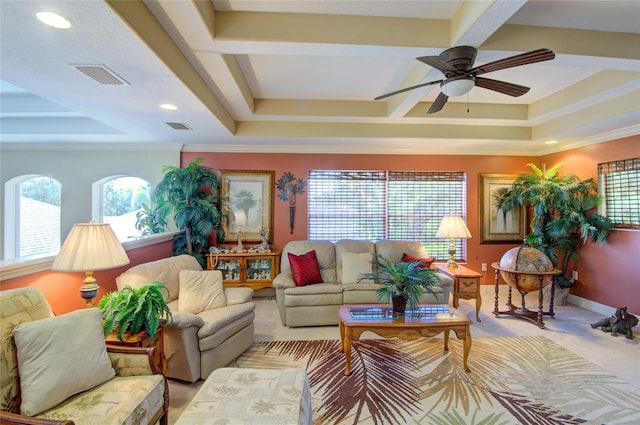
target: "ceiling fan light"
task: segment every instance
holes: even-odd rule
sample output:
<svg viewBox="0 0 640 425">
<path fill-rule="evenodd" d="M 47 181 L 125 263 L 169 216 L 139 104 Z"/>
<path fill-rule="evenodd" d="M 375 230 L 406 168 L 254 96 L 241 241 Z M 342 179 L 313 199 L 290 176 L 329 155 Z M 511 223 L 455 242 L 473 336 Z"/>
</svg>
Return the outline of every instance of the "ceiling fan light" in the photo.
<svg viewBox="0 0 640 425">
<path fill-rule="evenodd" d="M 473 78 L 469 77 L 466 77 L 458 79 L 449 79 L 442 83 L 441 88 L 442 92 L 446 95 L 450 97 L 456 97 L 464 95 L 470 91 L 474 87 L 475 83 Z"/>
</svg>

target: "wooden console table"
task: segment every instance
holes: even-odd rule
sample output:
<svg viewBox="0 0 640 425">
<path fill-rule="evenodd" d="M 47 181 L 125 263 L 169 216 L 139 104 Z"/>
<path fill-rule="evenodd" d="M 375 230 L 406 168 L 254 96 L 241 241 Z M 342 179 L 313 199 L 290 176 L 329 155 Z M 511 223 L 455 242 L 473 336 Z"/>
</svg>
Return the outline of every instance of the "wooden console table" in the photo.
<svg viewBox="0 0 640 425">
<path fill-rule="evenodd" d="M 449 276 L 454 280 L 453 301 L 453 308 L 459 308 L 459 299 L 476 299 L 476 318 L 477 322 L 481 322 L 479 317 L 479 313 L 482 302 L 480 291 L 480 282 L 481 274 L 463 266 L 458 266 L 458 268 L 449 268 L 443 263 L 434 264 L 438 271 Z"/>
</svg>

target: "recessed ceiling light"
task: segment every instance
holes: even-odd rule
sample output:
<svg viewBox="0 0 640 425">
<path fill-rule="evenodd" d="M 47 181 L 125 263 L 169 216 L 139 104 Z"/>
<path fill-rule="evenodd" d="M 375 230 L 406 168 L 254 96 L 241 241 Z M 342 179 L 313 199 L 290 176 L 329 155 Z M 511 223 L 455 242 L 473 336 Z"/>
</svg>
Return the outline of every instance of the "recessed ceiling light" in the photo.
<svg viewBox="0 0 640 425">
<path fill-rule="evenodd" d="M 55 28 L 62 29 L 67 29 L 71 27 L 71 22 L 66 18 L 59 14 L 52 12 L 42 11 L 36 13 L 36 17 L 45 24 Z"/>
<path fill-rule="evenodd" d="M 556 140 L 549 140 L 544 142 L 545 144 L 550 145 L 556 144 L 559 142 Z"/>
<path fill-rule="evenodd" d="M 158 106 L 163 109 L 169 111 L 175 111 L 179 109 L 177 105 L 169 103 L 162 103 Z"/>
</svg>

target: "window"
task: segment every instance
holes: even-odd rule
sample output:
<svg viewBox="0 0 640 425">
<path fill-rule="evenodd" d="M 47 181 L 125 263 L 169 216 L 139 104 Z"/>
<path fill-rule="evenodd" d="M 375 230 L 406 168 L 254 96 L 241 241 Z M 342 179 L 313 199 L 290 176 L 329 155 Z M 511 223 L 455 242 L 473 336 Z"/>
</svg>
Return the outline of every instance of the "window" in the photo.
<svg viewBox="0 0 640 425">
<path fill-rule="evenodd" d="M 10 259 L 54 255 L 60 249 L 60 221 L 61 187 L 60 183 L 54 179 L 45 176 L 25 175 L 8 181 L 5 185 L 5 248 L 4 259 Z"/>
<path fill-rule="evenodd" d="M 105 178 L 93 184 L 94 198 L 102 202 L 95 203 L 93 216 L 96 221 L 110 224 L 121 243 L 122 242 L 140 237 L 140 232 L 136 227 L 137 218 L 136 214 L 142 209 L 142 204 L 150 205 L 150 183 L 140 178 L 123 176 Z"/>
<path fill-rule="evenodd" d="M 441 259 L 448 259 L 448 241 L 434 237 L 443 217 L 447 215 L 458 215 L 466 219 L 466 175 L 462 172 L 352 171 L 338 171 L 310 170 L 308 179 L 309 225 L 309 238 L 318 240 L 367 239 L 374 241 L 379 239 L 416 240 L 424 243 L 429 254 Z M 455 240 L 458 260 L 466 259 L 466 239 Z"/>
<path fill-rule="evenodd" d="M 600 213 L 613 221 L 616 227 L 621 228 L 625 228 L 640 229 L 640 158 L 628 159 L 598 164 L 599 187 L 600 193 L 603 197 L 600 209 Z"/>
</svg>

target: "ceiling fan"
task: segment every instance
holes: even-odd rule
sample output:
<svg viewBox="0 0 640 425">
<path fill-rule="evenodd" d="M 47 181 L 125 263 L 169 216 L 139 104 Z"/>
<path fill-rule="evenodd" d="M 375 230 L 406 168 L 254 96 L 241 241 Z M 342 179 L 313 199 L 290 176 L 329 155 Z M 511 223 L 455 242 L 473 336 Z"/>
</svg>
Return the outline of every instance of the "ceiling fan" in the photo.
<svg viewBox="0 0 640 425">
<path fill-rule="evenodd" d="M 416 59 L 442 72 L 445 78 L 408 87 L 376 97 L 375 101 L 428 85 L 440 84 L 441 91 L 429 109 L 427 113 L 431 114 L 440 111 L 450 97 L 462 96 L 467 93 L 475 86 L 481 87 L 515 97 L 520 96 L 528 92 L 530 88 L 512 83 L 480 77 L 478 75 L 509 68 L 555 59 L 555 53 L 549 49 L 544 48 L 531 51 L 491 62 L 472 68 L 477 54 L 477 49 L 471 46 L 457 46 L 444 51 L 437 56 L 423 56 Z"/>
</svg>

